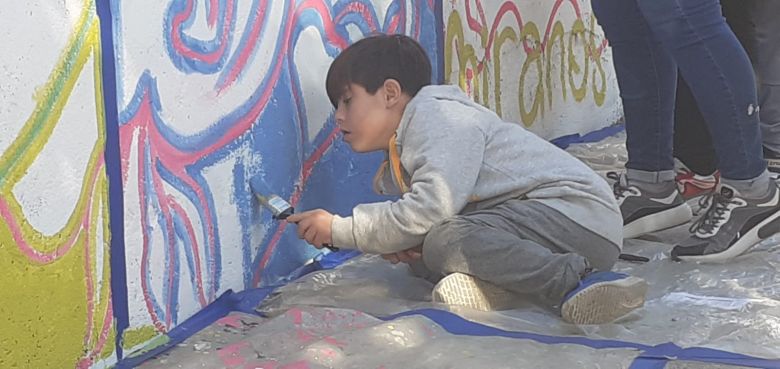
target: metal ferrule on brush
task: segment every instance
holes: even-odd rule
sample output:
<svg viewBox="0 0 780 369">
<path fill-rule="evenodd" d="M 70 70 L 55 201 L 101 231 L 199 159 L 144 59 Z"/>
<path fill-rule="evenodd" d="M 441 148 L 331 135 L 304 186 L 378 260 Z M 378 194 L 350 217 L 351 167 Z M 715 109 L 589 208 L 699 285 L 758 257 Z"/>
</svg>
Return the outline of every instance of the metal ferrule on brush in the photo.
<svg viewBox="0 0 780 369">
<path fill-rule="evenodd" d="M 267 197 L 256 193 L 256 195 L 261 204 L 271 212 L 274 219 L 281 220 L 286 219 L 289 215 L 293 214 L 294 210 L 292 206 L 288 202 L 277 195 L 273 194 Z"/>
</svg>

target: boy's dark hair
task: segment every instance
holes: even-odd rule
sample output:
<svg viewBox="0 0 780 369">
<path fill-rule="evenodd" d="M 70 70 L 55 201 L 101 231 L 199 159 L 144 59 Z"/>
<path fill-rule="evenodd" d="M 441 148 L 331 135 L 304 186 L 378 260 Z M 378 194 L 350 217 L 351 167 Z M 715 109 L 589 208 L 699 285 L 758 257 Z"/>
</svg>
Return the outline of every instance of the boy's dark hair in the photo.
<svg viewBox="0 0 780 369">
<path fill-rule="evenodd" d="M 425 86 L 431 84 L 432 73 L 431 64 L 427 54 L 420 44 L 410 37 L 403 35 L 386 35 L 382 34 L 368 37 L 358 41 L 343 51 L 332 63 L 327 74 L 326 85 L 327 94 L 334 107 L 338 107 L 338 101 L 351 83 L 359 84 L 369 93 L 374 95 L 387 79 L 393 79 L 399 82 L 403 92 L 413 97 Z"/>
</svg>

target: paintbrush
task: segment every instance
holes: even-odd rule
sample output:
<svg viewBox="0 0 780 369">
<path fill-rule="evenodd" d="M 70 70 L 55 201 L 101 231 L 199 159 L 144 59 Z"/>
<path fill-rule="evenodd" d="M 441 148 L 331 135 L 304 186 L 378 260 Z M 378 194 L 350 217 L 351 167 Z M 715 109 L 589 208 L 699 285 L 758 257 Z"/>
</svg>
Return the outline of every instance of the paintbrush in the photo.
<svg viewBox="0 0 780 369">
<path fill-rule="evenodd" d="M 278 195 L 274 194 L 260 181 L 252 181 L 251 186 L 254 193 L 261 205 L 267 209 L 272 213 L 272 218 L 276 220 L 286 220 L 290 215 L 294 214 L 294 207 L 289 203 Z M 332 251 L 338 251 L 340 249 L 329 244 L 323 244 L 322 246 Z"/>
</svg>

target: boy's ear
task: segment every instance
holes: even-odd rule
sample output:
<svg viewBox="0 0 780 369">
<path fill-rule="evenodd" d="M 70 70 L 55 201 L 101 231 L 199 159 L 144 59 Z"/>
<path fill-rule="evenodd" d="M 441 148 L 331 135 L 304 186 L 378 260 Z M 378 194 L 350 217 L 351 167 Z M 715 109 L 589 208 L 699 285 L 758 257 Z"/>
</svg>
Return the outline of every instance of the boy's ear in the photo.
<svg viewBox="0 0 780 369">
<path fill-rule="evenodd" d="M 400 84 L 397 80 L 393 79 L 386 79 L 384 82 L 383 87 L 385 95 L 385 101 L 388 108 L 395 106 L 402 98 L 403 93 Z"/>
</svg>

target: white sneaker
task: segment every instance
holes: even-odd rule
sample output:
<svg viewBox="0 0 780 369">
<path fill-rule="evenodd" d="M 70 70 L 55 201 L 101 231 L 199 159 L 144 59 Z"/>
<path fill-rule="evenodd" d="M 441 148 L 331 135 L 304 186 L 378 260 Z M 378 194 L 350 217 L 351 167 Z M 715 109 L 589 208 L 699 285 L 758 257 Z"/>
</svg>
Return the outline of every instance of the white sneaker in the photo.
<svg viewBox="0 0 780 369">
<path fill-rule="evenodd" d="M 610 272 L 594 272 L 583 278 L 577 287 L 565 296 L 561 308 L 562 319 L 567 322 L 578 325 L 603 324 L 608 324 L 644 305 L 648 285 L 643 279 L 620 273 Z"/>
<path fill-rule="evenodd" d="M 516 295 L 509 291 L 490 283 L 469 275 L 461 273 L 453 273 L 440 280 L 433 289 L 432 296 L 433 302 L 443 303 L 449 305 L 465 306 L 476 310 L 489 311 L 507 310 L 511 309 L 516 298 Z"/>
</svg>

